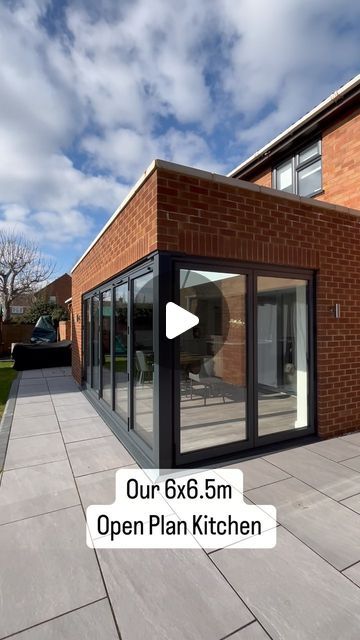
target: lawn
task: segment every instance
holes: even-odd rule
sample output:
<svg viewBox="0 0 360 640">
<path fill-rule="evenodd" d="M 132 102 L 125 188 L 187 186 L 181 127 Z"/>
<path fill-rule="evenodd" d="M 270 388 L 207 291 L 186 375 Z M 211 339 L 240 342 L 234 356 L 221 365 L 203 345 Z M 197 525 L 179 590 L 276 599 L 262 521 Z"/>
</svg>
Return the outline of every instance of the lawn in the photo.
<svg viewBox="0 0 360 640">
<path fill-rule="evenodd" d="M 0 362 L 0 420 L 2 416 L 5 408 L 5 406 L 11 385 L 17 374 L 17 373 L 13 368 L 13 362 L 3 361 L 5 362 Z"/>
</svg>

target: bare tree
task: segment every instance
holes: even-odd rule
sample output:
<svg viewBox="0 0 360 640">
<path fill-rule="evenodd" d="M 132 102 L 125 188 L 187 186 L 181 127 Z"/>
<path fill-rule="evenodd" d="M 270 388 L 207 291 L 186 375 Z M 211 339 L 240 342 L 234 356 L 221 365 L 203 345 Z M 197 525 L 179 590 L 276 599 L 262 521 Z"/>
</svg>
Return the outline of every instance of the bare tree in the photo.
<svg viewBox="0 0 360 640">
<path fill-rule="evenodd" d="M 13 231 L 8 232 L 4 231 L 0 231 L 0 300 L 3 312 L 3 319 L 6 323 L 10 318 L 10 307 L 13 300 L 19 295 L 34 292 L 36 287 L 40 284 L 45 282 L 51 275 L 54 269 L 54 264 L 43 256 L 34 242 L 30 241 L 24 236 Z"/>
</svg>

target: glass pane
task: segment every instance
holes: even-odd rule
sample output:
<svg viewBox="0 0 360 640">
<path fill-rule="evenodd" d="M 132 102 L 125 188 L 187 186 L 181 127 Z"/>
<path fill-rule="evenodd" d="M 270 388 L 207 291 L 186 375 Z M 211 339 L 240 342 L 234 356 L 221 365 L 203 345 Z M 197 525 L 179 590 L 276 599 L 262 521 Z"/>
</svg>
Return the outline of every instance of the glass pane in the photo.
<svg viewBox="0 0 360 640">
<path fill-rule="evenodd" d="M 180 273 L 180 306 L 199 317 L 199 324 L 180 336 L 180 360 L 181 378 L 180 401 L 181 453 L 188 452 L 247 439 L 246 415 L 246 276 L 230 273 L 204 272 L 182 269 Z"/>
<path fill-rule="evenodd" d="M 292 162 L 291 160 L 277 167 L 276 172 L 276 188 L 283 191 L 289 192 L 293 192 L 293 187 L 292 166 Z"/>
<path fill-rule="evenodd" d="M 153 374 L 154 364 L 153 341 L 153 274 L 149 273 L 134 279 L 133 284 L 133 370 L 133 405 L 134 419 L 133 428 L 151 447 L 153 440 Z"/>
<path fill-rule="evenodd" d="M 307 281 L 274 277 L 257 277 L 257 324 L 258 370 L 257 390 L 258 404 L 258 431 L 260 436 L 308 426 L 308 391 L 307 348 L 308 342 Z"/>
<path fill-rule="evenodd" d="M 99 355 L 100 357 L 99 348 L 99 335 L 100 327 L 99 322 L 100 304 L 99 297 L 97 294 L 92 297 L 92 388 L 98 391 L 99 389 Z"/>
<path fill-rule="evenodd" d="M 112 317 L 111 319 L 112 312 L 111 291 L 109 290 L 102 294 L 102 397 L 112 408 L 112 393 L 111 370 L 111 333 Z"/>
<path fill-rule="evenodd" d="M 128 320 L 127 322 L 128 308 L 128 285 L 125 283 L 115 288 L 115 340 L 114 344 L 115 364 L 115 410 L 126 422 L 128 417 L 128 369 L 127 340 L 128 336 L 127 332 Z"/>
<path fill-rule="evenodd" d="M 304 169 L 298 171 L 299 191 L 299 195 L 306 196 L 311 194 L 321 189 L 321 160 L 319 160 Z"/>
<path fill-rule="evenodd" d="M 319 155 L 320 148 L 319 150 L 319 144 L 318 142 L 308 147 L 299 153 L 299 163 L 301 163 L 305 162 L 318 155 Z"/>
<path fill-rule="evenodd" d="M 91 315 L 90 298 L 84 302 L 84 317 L 85 325 L 84 338 L 85 342 L 84 347 L 84 360 L 85 358 L 84 367 L 84 371 L 86 380 L 89 385 L 91 381 L 91 359 L 90 355 L 91 325 Z"/>
</svg>

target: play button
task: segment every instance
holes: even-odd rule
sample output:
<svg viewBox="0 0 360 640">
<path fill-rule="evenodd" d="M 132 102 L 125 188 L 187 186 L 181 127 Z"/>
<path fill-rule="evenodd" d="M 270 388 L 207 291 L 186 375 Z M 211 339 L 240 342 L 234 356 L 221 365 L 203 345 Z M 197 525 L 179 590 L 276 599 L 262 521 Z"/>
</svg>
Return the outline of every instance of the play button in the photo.
<svg viewBox="0 0 360 640">
<path fill-rule="evenodd" d="M 178 305 L 172 302 L 166 303 L 166 336 L 168 339 L 172 339 L 178 336 L 199 324 L 199 317 L 184 309 Z"/>
</svg>

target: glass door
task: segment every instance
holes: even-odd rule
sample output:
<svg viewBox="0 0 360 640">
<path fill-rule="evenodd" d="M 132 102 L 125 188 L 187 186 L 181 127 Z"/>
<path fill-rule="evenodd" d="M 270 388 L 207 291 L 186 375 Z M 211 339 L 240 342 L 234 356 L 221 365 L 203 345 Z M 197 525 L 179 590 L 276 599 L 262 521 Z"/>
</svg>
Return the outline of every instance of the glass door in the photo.
<svg viewBox="0 0 360 640">
<path fill-rule="evenodd" d="M 154 353 L 153 330 L 153 272 L 147 272 L 132 279 L 131 283 L 132 303 L 131 316 L 132 320 L 131 353 L 131 386 L 132 410 L 131 429 L 151 448 L 153 444 L 154 397 Z"/>
<path fill-rule="evenodd" d="M 114 371 L 115 393 L 115 410 L 127 427 L 129 414 L 129 402 L 128 347 L 128 283 L 127 281 L 115 287 L 114 294 L 115 295 L 114 302 Z"/>
<path fill-rule="evenodd" d="M 283 433 L 307 428 L 309 423 L 309 409 L 308 405 L 309 391 L 308 357 L 309 351 L 308 320 L 308 281 L 301 279 L 262 275 L 257 277 L 256 296 L 257 324 L 257 360 L 256 407 L 259 444 L 261 439 Z"/>
<path fill-rule="evenodd" d="M 112 409 L 112 355 L 111 351 L 112 333 L 112 293 L 110 289 L 101 294 L 101 312 L 102 316 L 101 321 L 102 350 L 101 354 L 102 364 L 102 398 Z"/>
<path fill-rule="evenodd" d="M 91 299 L 92 328 L 92 346 L 91 353 L 92 357 L 91 364 L 91 386 L 95 391 L 99 392 L 100 386 L 100 299 L 98 294 L 94 294 Z"/>
<path fill-rule="evenodd" d="M 180 284 L 179 305 L 199 317 L 199 324 L 179 337 L 180 347 L 179 361 L 180 369 L 180 455 L 198 451 L 209 450 L 220 446 L 236 448 L 243 446 L 248 438 L 247 413 L 247 377 L 246 300 L 247 276 L 236 272 L 201 270 L 183 268 L 179 270 Z"/>
</svg>

